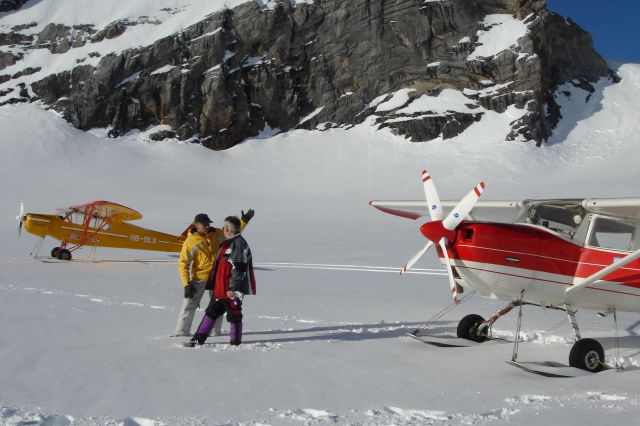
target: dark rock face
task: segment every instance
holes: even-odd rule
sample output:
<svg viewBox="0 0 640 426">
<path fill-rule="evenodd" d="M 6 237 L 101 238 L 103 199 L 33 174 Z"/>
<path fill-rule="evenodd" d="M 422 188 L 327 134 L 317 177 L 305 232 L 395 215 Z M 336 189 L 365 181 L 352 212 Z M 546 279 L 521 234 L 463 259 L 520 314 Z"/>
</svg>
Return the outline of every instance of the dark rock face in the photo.
<svg viewBox="0 0 640 426">
<path fill-rule="evenodd" d="M 33 91 L 80 129 L 112 126 L 114 134 L 158 124 L 170 125 L 174 132 L 164 132 L 184 140 L 194 137 L 212 149 L 225 149 L 259 133 L 267 125 L 281 130 L 354 125 L 373 115 L 377 123 L 416 142 L 456 136 L 482 117 L 485 110 L 503 112 L 512 105 L 527 112 L 511 126 L 510 140 L 531 140 L 539 144 L 548 139 L 561 116 L 552 94 L 565 81 L 592 82 L 610 74 L 603 59 L 593 50 L 590 36 L 577 26 L 546 10 L 545 0 L 356 0 L 352 1 L 316 0 L 315 4 L 297 4 L 280 0 L 274 9 L 261 9 L 252 1 L 233 9 L 221 11 L 176 35 L 157 41 L 153 45 L 102 58 L 98 67 L 79 66 L 72 71 L 50 76 L 32 85 Z M 469 56 L 479 45 L 478 31 L 490 29 L 482 21 L 489 14 L 510 14 L 528 25 L 528 32 L 512 47 L 488 58 Z M 92 27 L 71 29 L 51 23 L 38 37 L 38 43 L 59 54 L 77 45 L 120 36 L 131 23 L 116 22 L 96 33 Z M 464 110 L 405 112 L 401 111 L 425 96 L 437 96 L 445 90 L 454 90 L 464 95 Z M 400 89 L 412 89 L 404 104 L 380 110 L 379 102 L 390 102 Z M 0 65 L 15 60 L 0 57 Z"/>
<path fill-rule="evenodd" d="M 0 0 L 0 12 L 7 12 L 18 9 L 25 3 L 29 0 Z"/>
</svg>

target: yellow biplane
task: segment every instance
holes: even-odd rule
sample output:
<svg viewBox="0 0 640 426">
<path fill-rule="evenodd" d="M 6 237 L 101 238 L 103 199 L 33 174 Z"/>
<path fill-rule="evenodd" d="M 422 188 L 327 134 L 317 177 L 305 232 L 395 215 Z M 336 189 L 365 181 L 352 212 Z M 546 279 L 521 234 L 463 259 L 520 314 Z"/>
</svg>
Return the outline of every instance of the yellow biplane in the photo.
<svg viewBox="0 0 640 426">
<path fill-rule="evenodd" d="M 18 235 L 20 235 L 23 225 L 26 231 L 41 238 L 39 246 L 34 252 L 34 258 L 40 248 L 45 237 L 49 236 L 60 241 L 60 245 L 51 251 L 51 256 L 63 260 L 71 260 L 72 252 L 84 246 L 99 247 L 108 247 L 169 252 L 180 252 L 182 244 L 186 237 L 188 228 L 180 235 L 173 235 L 143 228 L 127 223 L 129 221 L 141 219 L 142 215 L 138 212 L 125 206 L 106 201 L 95 201 L 89 203 L 58 210 L 57 214 L 50 214 L 24 213 L 24 207 L 22 203 L 20 207 Z"/>
</svg>

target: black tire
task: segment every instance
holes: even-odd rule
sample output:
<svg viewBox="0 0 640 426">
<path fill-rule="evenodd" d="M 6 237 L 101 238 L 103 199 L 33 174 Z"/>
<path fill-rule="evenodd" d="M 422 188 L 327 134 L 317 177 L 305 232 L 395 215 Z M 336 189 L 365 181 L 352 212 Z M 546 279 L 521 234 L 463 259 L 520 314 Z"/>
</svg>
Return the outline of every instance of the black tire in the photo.
<svg viewBox="0 0 640 426">
<path fill-rule="evenodd" d="M 593 339 L 589 338 L 585 338 L 577 341 L 572 348 L 569 355 L 569 366 L 595 373 L 600 371 L 603 369 L 605 360 L 603 347 L 600 343 Z"/>
<path fill-rule="evenodd" d="M 59 250 L 60 252 L 60 247 L 54 247 L 51 252 L 51 257 L 53 258 L 57 258 L 58 256 Z"/>
<path fill-rule="evenodd" d="M 70 251 L 66 249 L 60 249 L 58 253 L 57 258 L 61 260 L 71 260 L 72 256 Z"/>
<path fill-rule="evenodd" d="M 487 336 L 488 329 L 484 329 L 481 333 L 478 330 L 479 325 L 485 320 L 482 316 L 475 314 L 471 314 L 462 318 L 459 323 L 457 329 L 457 337 L 478 342 L 482 342 L 486 340 Z"/>
</svg>

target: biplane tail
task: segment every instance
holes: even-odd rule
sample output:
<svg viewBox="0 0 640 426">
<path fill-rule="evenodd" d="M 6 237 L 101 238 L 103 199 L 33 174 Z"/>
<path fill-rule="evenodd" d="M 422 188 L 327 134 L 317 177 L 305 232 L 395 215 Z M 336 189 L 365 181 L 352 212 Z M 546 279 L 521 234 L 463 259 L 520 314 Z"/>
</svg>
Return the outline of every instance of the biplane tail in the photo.
<svg viewBox="0 0 640 426">
<path fill-rule="evenodd" d="M 194 225 L 192 222 L 180 235 L 180 236 L 185 237 L 187 237 L 192 230 L 194 229 Z"/>
</svg>

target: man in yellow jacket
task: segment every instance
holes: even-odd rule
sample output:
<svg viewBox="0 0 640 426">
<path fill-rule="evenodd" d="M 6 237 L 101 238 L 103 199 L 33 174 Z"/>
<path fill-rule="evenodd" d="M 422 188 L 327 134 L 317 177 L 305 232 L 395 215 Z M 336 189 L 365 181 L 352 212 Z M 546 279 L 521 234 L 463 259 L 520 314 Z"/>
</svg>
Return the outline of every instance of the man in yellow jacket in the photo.
<svg viewBox="0 0 640 426">
<path fill-rule="evenodd" d="M 179 273 L 184 291 L 184 297 L 182 306 L 177 322 L 175 336 L 189 336 L 195 312 L 205 292 L 205 284 L 208 279 L 220 245 L 225 239 L 222 229 L 211 227 L 212 222 L 207 214 L 201 213 L 195 216 L 193 226 L 183 244 L 178 264 Z M 241 226 L 243 229 L 255 213 L 251 209 L 246 212 L 242 211 Z M 221 333 L 222 317 L 215 324 L 214 332 L 218 335 Z"/>
</svg>

